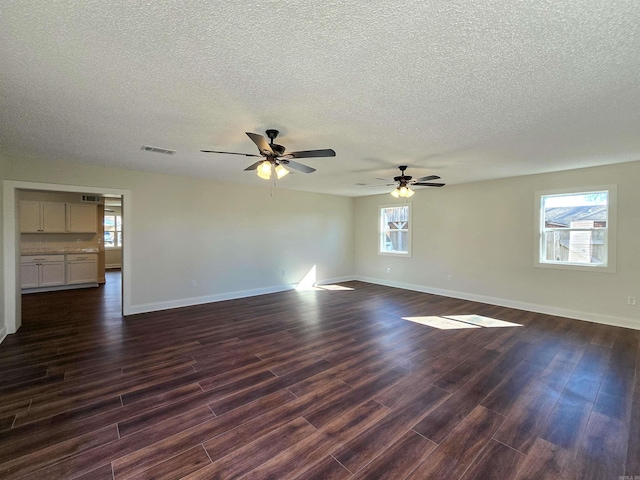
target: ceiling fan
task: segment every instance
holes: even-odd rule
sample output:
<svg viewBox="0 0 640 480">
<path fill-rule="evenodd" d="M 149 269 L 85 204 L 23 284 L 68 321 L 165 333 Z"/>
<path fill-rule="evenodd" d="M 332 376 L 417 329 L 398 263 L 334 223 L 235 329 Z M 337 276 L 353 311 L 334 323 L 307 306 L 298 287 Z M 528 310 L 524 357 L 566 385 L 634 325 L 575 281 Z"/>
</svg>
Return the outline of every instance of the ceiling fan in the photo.
<svg viewBox="0 0 640 480">
<path fill-rule="evenodd" d="M 402 174 L 393 178 L 395 183 L 389 183 L 387 186 L 397 185 L 397 188 L 390 193 L 396 198 L 401 197 L 409 197 L 413 196 L 415 192 L 409 187 L 414 186 L 442 187 L 446 184 L 442 183 L 434 183 L 430 181 L 440 179 L 440 177 L 435 175 L 431 175 L 412 180 L 412 176 L 405 175 L 406 166 L 398 166 Z"/>
<path fill-rule="evenodd" d="M 332 149 L 310 150 L 285 153 L 285 147 L 274 143 L 274 139 L 278 136 L 279 131 L 274 129 L 268 129 L 265 133 L 270 140 L 269 144 L 263 136 L 255 133 L 245 132 L 256 145 L 260 154 L 249 154 L 233 152 L 206 150 L 201 150 L 201 152 L 239 155 L 250 157 L 264 157 L 264 159 L 257 162 L 244 169 L 247 171 L 256 170 L 259 177 L 265 179 L 270 179 L 274 170 L 278 180 L 289 173 L 286 167 L 305 173 L 313 173 L 316 169 L 297 162 L 291 159 L 304 158 L 333 157 L 337 154 Z"/>
</svg>

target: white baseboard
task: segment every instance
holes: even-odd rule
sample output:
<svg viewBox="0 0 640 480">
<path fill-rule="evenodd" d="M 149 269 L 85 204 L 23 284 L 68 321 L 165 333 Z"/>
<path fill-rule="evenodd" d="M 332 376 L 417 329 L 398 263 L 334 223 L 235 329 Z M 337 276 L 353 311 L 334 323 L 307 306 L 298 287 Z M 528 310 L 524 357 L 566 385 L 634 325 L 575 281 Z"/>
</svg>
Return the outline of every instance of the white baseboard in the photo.
<svg viewBox="0 0 640 480">
<path fill-rule="evenodd" d="M 7 331 L 5 326 L 3 325 L 4 326 L 0 327 L 0 344 L 7 336 Z"/>
<path fill-rule="evenodd" d="M 364 282 L 432 294 L 511 308 L 545 314 L 602 324 L 633 329 L 640 330 L 640 319 L 621 317 L 581 311 L 545 305 L 523 302 L 496 297 L 492 297 L 457 291 L 435 288 L 419 285 L 388 281 L 375 278 L 359 276 L 355 276 L 354 279 Z"/>
<path fill-rule="evenodd" d="M 316 282 L 316 285 L 326 285 L 340 283 L 350 281 L 357 279 L 353 276 L 344 276 L 342 277 L 338 277 L 321 280 Z"/>
<path fill-rule="evenodd" d="M 375 284 L 437 295 L 527 311 L 626 328 L 640 330 L 640 320 L 632 318 L 613 316 L 537 304 L 450 290 L 390 281 L 369 277 L 355 275 L 325 279 L 315 282 L 319 285 L 324 285 L 351 281 L 355 280 Z M 203 304 L 280 292 L 294 289 L 296 285 L 287 285 L 231 292 L 213 295 L 137 305 L 133 305 L 130 314 L 137 314 Z"/>
<path fill-rule="evenodd" d="M 170 309 L 216 302 L 249 297 L 291 290 L 295 289 L 295 283 L 290 285 L 269 287 L 264 288 L 231 292 L 220 294 L 161 302 L 137 305 L 132 305 L 131 310 L 128 314 L 137 314 Z M 321 285 L 332 284 L 354 280 L 354 276 L 346 276 L 321 280 L 315 283 Z"/>
<path fill-rule="evenodd" d="M 170 309 L 223 301 L 281 292 L 294 289 L 296 285 L 286 285 L 284 286 L 279 286 L 248 290 L 238 291 L 212 295 L 174 300 L 163 302 L 159 302 L 137 305 L 132 305 L 129 314 L 138 314 Z"/>
</svg>

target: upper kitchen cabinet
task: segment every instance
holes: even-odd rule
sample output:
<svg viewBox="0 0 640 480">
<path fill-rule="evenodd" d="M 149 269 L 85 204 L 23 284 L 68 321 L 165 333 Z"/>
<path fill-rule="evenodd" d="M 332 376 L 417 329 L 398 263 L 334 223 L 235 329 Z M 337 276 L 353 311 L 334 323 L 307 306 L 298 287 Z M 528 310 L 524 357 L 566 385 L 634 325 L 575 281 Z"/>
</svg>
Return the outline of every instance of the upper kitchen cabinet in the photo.
<svg viewBox="0 0 640 480">
<path fill-rule="evenodd" d="M 98 229 L 97 214 L 97 207 L 93 204 L 83 204 L 67 203 L 67 232 L 72 233 L 96 233 Z"/>
<path fill-rule="evenodd" d="M 19 215 L 20 229 L 20 233 L 62 233 L 66 232 L 66 210 L 65 203 L 59 202 L 20 201 L 20 211 Z"/>
<path fill-rule="evenodd" d="M 82 204 L 58 202 L 28 201 L 23 199 L 20 203 L 20 211 L 19 216 L 21 233 L 94 233 L 98 232 L 97 209 L 96 204 Z"/>
</svg>

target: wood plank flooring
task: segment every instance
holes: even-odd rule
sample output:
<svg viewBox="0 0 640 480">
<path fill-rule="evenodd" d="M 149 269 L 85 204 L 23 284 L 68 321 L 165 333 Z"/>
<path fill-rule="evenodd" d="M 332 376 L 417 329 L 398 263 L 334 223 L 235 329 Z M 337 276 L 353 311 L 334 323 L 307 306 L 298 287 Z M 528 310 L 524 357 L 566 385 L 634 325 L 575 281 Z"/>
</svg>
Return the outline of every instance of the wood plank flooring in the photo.
<svg viewBox="0 0 640 480">
<path fill-rule="evenodd" d="M 5 479 L 273 479 L 597 479 L 640 478 L 640 384 L 638 377 L 640 332 L 357 282 L 346 282 L 343 290 L 293 291 L 122 318 L 120 314 L 120 276 L 110 271 L 106 285 L 93 289 L 23 295 L 23 327 L 0 345 L 0 478 Z M 440 329 L 405 320 L 401 317 L 465 315 L 475 314 L 516 323 L 521 327 Z"/>
</svg>

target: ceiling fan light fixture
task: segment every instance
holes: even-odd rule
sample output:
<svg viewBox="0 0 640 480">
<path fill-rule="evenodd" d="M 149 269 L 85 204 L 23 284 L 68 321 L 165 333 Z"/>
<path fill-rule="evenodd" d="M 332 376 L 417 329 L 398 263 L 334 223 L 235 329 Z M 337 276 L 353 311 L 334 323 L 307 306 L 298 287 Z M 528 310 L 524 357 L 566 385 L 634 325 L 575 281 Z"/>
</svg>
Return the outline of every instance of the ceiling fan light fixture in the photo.
<svg viewBox="0 0 640 480">
<path fill-rule="evenodd" d="M 284 166 L 280 164 L 276 164 L 275 171 L 278 179 L 280 179 L 288 174 L 289 172 Z"/>
<path fill-rule="evenodd" d="M 401 185 L 391 192 L 390 192 L 393 197 L 396 198 L 402 197 L 403 198 L 408 198 L 414 195 L 415 193 L 414 191 L 410 189 L 407 185 Z"/>
<path fill-rule="evenodd" d="M 271 174 L 272 166 L 270 161 L 269 160 L 265 160 L 257 167 L 256 172 L 259 177 L 263 179 L 268 180 L 271 178 Z"/>
</svg>

